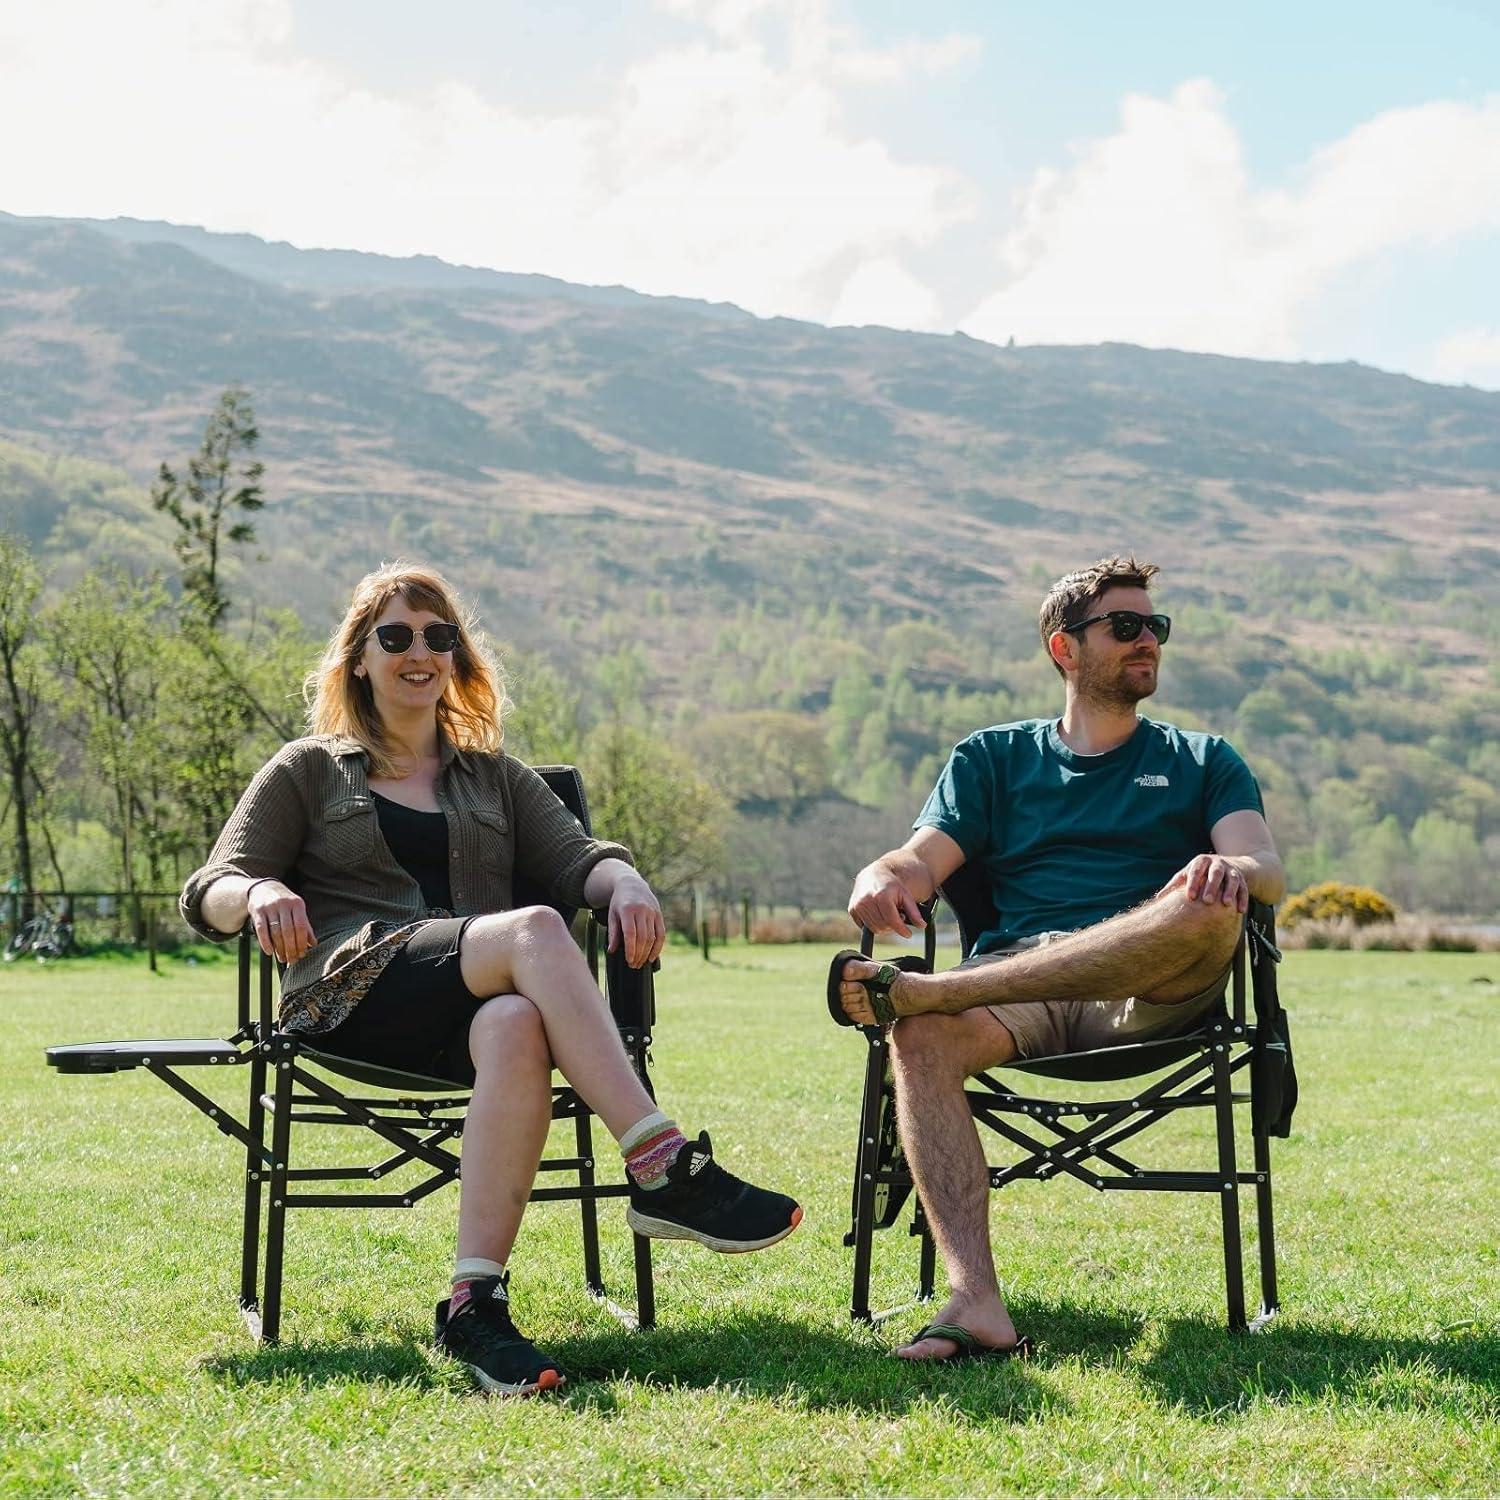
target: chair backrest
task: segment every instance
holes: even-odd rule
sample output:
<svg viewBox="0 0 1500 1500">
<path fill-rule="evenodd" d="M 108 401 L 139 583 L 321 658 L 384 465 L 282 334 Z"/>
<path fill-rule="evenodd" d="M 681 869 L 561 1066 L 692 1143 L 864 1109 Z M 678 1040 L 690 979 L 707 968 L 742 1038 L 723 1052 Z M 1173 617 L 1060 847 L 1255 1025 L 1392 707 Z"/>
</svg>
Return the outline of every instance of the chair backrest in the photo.
<svg viewBox="0 0 1500 1500">
<path fill-rule="evenodd" d="M 545 765 L 532 768 L 578 821 L 586 834 L 592 833 L 587 801 L 580 772 L 576 767 L 569 765 Z M 518 873 L 513 886 L 513 902 L 516 907 L 542 905 L 553 905 L 571 926 L 577 909 L 560 905 L 551 899 L 550 894 Z"/>
<path fill-rule="evenodd" d="M 614 1017 L 622 1032 L 649 1033 L 655 1019 L 654 986 L 650 970 L 632 970 L 625 962 L 622 951 L 602 954 L 605 971 L 604 990 Z M 535 771 L 575 817 L 586 834 L 593 834 L 582 776 L 577 767 L 559 764 L 533 766 Z M 523 877 L 517 876 L 513 888 L 514 905 L 553 905 L 571 926 L 577 910 L 559 904 Z M 598 931 L 591 924 L 585 942 L 592 945 L 598 941 Z M 591 945 L 589 950 L 591 964 L 596 956 Z"/>
<path fill-rule="evenodd" d="M 979 936 L 994 926 L 998 918 L 989 878 L 981 861 L 973 860 L 960 865 L 940 888 L 940 893 L 952 911 L 958 923 L 961 952 L 964 959 L 970 955 Z"/>
</svg>

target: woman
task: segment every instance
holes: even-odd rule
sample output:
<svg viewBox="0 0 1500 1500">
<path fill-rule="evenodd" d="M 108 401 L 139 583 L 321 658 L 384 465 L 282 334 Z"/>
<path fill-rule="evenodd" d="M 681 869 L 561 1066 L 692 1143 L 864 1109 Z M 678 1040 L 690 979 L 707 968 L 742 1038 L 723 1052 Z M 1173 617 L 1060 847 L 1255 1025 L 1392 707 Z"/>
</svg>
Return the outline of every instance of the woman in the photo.
<svg viewBox="0 0 1500 1500">
<path fill-rule="evenodd" d="M 463 1136 L 457 1257 L 451 1297 L 439 1305 L 439 1345 L 468 1365 L 488 1391 L 517 1396 L 560 1386 L 560 1369 L 520 1334 L 509 1315 L 507 1264 L 549 1129 L 552 1069 L 558 1069 L 619 1142 L 630 1181 L 628 1222 L 639 1234 L 697 1241 L 719 1251 L 752 1251 L 794 1230 L 803 1212 L 790 1198 L 743 1183 L 715 1164 L 706 1134 L 690 1144 L 642 1087 L 578 947 L 552 907 L 510 909 L 513 876 L 523 874 L 564 904 L 608 909 L 608 943 L 634 967 L 654 961 L 666 940 L 659 904 L 621 845 L 590 839 L 535 773 L 500 750 L 504 685 L 480 645 L 472 617 L 437 572 L 397 563 L 364 577 L 306 689 L 312 735 L 284 746 L 257 774 L 181 898 L 182 914 L 200 933 L 221 939 L 251 922 L 258 942 L 285 967 L 280 1025 L 316 1037 L 319 1049 L 463 1082 L 473 1088 Z"/>
</svg>

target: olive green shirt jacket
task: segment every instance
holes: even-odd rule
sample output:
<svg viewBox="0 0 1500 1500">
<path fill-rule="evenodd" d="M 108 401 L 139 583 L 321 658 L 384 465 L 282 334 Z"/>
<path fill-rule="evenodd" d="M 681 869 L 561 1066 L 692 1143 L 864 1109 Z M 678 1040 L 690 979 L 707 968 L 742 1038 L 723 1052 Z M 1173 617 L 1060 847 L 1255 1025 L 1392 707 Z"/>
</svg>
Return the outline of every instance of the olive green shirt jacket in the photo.
<svg viewBox="0 0 1500 1500">
<path fill-rule="evenodd" d="M 395 860 L 382 837 L 367 777 L 365 752 L 354 739 L 324 734 L 288 743 L 255 775 L 220 834 L 206 864 L 190 876 L 179 899 L 182 916 L 195 931 L 218 942 L 230 937 L 205 923 L 201 907 L 206 889 L 222 876 L 278 877 L 303 898 L 316 943 L 283 977 L 284 998 L 352 961 L 392 929 L 429 915 L 417 881 Z M 632 859 L 625 846 L 592 838 L 533 770 L 507 754 L 456 750 L 443 739 L 435 799 L 447 820 L 453 914 L 467 916 L 510 909 L 514 877 L 522 874 L 563 904 L 583 907 L 586 876 L 602 858 Z"/>
</svg>

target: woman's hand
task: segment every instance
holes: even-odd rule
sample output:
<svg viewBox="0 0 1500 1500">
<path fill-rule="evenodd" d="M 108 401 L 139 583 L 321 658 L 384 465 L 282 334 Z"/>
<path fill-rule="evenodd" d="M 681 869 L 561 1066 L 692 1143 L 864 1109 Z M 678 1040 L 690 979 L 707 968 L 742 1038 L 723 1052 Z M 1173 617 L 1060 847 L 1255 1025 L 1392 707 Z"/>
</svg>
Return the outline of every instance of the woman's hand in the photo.
<svg viewBox="0 0 1500 1500">
<path fill-rule="evenodd" d="M 646 881 L 628 867 L 615 881 L 608 908 L 608 949 L 612 952 L 622 948 L 629 967 L 639 968 L 655 960 L 664 948 L 666 935 L 665 924 L 658 901 Z"/>
<path fill-rule="evenodd" d="M 253 883 L 247 894 L 247 912 L 262 950 L 284 964 L 291 964 L 311 950 L 316 940 L 307 918 L 306 907 L 302 898 L 278 879 L 262 879 Z"/>
</svg>

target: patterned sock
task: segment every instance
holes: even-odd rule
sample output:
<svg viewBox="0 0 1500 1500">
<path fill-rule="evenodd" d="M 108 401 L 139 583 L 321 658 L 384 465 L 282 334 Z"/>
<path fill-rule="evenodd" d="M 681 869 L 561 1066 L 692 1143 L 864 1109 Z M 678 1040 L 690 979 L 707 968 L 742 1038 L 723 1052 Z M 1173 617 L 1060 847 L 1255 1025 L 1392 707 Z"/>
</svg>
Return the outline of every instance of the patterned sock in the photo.
<svg viewBox="0 0 1500 1500">
<path fill-rule="evenodd" d="M 457 1260 L 452 1280 L 452 1288 L 448 1316 L 450 1320 L 473 1296 L 472 1286 L 476 1281 L 495 1276 L 505 1276 L 505 1267 L 500 1262 L 478 1257 L 464 1257 Z"/>
<path fill-rule="evenodd" d="M 664 1187 L 667 1182 L 666 1174 L 686 1140 L 674 1121 L 658 1110 L 647 1116 L 626 1131 L 620 1139 L 619 1144 L 627 1171 L 639 1187 L 648 1190 Z"/>
</svg>

